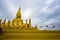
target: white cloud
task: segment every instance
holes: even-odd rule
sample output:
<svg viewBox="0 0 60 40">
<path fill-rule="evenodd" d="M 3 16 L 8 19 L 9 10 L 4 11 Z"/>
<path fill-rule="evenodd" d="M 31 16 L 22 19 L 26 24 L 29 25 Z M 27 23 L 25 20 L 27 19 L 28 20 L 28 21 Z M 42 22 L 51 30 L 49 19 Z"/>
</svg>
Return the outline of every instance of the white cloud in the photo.
<svg viewBox="0 0 60 40">
<path fill-rule="evenodd" d="M 14 18 L 16 14 L 18 7 L 19 6 L 17 6 L 14 4 L 13 4 L 12 0 L 4 0 L 3 3 L 5 7 L 5 10 L 10 13 L 7 13 L 13 17 L 11 18 Z"/>
<path fill-rule="evenodd" d="M 46 4 L 50 4 L 54 2 L 56 0 L 47 0 L 46 3 Z"/>
<path fill-rule="evenodd" d="M 0 18 L 3 14 L 4 15 L 0 10 Z"/>
<path fill-rule="evenodd" d="M 44 23 L 43 24 L 43 25 L 47 25 L 57 22 L 59 20 L 55 20 L 54 18 L 52 19 L 51 19 L 48 21 Z"/>
<path fill-rule="evenodd" d="M 23 17 L 25 19 L 30 18 L 33 11 L 33 9 L 29 8 L 27 9 L 22 11 Z"/>
</svg>

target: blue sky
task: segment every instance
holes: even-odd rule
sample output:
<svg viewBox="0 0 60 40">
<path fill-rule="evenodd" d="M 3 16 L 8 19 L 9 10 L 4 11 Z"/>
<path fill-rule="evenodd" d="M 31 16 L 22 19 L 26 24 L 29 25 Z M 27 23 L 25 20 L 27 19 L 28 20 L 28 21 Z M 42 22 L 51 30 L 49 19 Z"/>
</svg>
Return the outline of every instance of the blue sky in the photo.
<svg viewBox="0 0 60 40">
<path fill-rule="evenodd" d="M 38 26 L 44 25 L 43 26 L 48 25 L 52 26 L 51 25 L 60 25 L 60 0 L 0 0 L 0 18 L 4 19 L 2 20 L 7 19 L 8 20 L 9 19 L 13 20 L 11 19 L 15 18 L 16 13 L 19 7 L 21 8 L 21 12 L 22 18 L 24 21 L 25 23 L 25 20 L 31 18 L 32 20 L 32 24 L 34 25 L 38 24 Z M 58 26 L 54 29 L 59 29 L 59 27 Z M 41 28 L 44 29 L 45 29 L 47 28 L 45 27 Z M 48 28 L 47 29 L 52 29 L 51 27 L 50 27 Z"/>
</svg>

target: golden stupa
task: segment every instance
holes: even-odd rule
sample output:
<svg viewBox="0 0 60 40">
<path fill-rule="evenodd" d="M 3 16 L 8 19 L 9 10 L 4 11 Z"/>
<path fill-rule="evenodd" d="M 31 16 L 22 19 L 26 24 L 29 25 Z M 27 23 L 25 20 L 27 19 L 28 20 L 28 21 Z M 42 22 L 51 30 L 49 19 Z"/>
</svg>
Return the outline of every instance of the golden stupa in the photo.
<svg viewBox="0 0 60 40">
<path fill-rule="evenodd" d="M 44 30 L 42 31 L 37 29 L 37 25 L 34 27 L 32 26 L 31 19 L 29 19 L 29 23 L 27 23 L 27 19 L 26 18 L 26 22 L 25 24 L 21 18 L 21 13 L 20 8 L 19 8 L 16 15 L 16 19 L 15 17 L 11 22 L 9 18 L 8 22 L 6 22 L 6 18 L 2 23 L 2 19 L 0 19 L 0 28 L 2 28 L 3 33 L 5 34 L 0 35 L 0 40 L 60 40 L 60 30 Z M 0 30 L 0 31 L 1 31 L 1 30 Z"/>
<path fill-rule="evenodd" d="M 14 30 L 16 30 L 14 31 L 19 30 L 19 31 L 24 30 L 24 31 L 28 30 L 30 31 L 31 30 L 38 30 L 36 25 L 36 27 L 33 27 L 31 23 L 31 19 L 30 18 L 28 23 L 27 24 L 27 20 L 26 18 L 26 22 L 25 24 L 21 18 L 21 13 L 20 8 L 19 8 L 16 15 L 16 19 L 15 17 L 11 22 L 9 18 L 8 22 L 6 22 L 6 18 L 2 23 L 2 19 L 0 19 L 0 26 L 4 31 L 11 30 L 9 31 Z"/>
</svg>

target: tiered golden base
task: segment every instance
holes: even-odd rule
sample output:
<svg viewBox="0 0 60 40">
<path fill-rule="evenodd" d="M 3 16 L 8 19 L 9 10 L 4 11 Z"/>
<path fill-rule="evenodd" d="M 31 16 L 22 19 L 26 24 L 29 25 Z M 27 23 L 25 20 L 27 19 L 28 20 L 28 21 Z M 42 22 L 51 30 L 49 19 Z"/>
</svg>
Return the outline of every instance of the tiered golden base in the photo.
<svg viewBox="0 0 60 40">
<path fill-rule="evenodd" d="M 15 31 L 14 32 L 12 31 L 5 31 L 7 32 L 2 32 L 4 33 L 0 35 L 0 39 L 3 40 L 60 40 L 60 31 L 35 31 L 37 32 L 33 31 L 19 31 L 21 32 L 17 31 L 19 32 Z"/>
</svg>

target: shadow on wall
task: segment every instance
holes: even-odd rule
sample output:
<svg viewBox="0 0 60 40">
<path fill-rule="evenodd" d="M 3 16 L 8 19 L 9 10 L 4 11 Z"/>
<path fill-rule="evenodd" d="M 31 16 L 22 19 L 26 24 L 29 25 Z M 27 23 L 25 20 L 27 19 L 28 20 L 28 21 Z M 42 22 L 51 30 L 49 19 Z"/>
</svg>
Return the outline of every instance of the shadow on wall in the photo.
<svg viewBox="0 0 60 40">
<path fill-rule="evenodd" d="M 2 28 L 0 26 L 0 35 L 3 34 Z"/>
<path fill-rule="evenodd" d="M 0 28 L 0 40 L 4 40 L 5 37 L 3 35 L 3 31 L 1 27 Z"/>
</svg>

